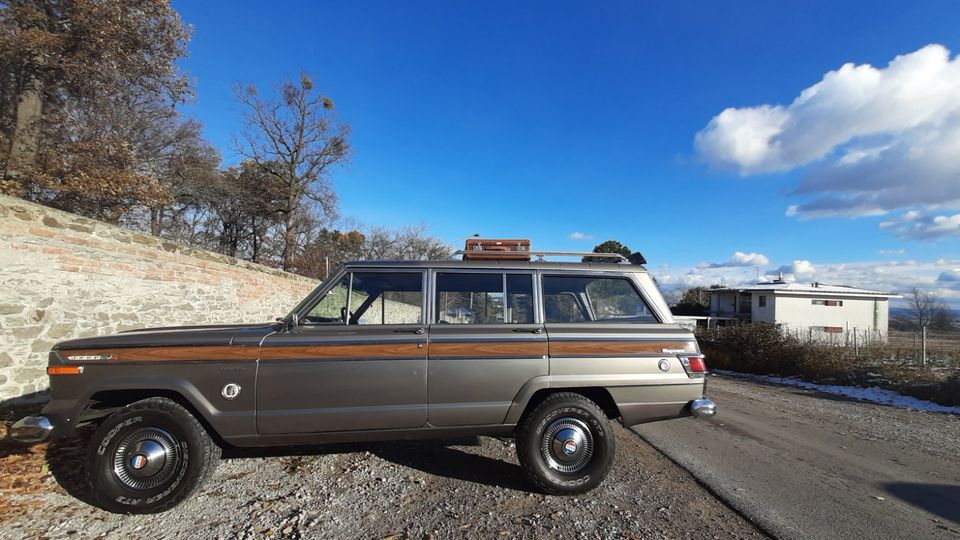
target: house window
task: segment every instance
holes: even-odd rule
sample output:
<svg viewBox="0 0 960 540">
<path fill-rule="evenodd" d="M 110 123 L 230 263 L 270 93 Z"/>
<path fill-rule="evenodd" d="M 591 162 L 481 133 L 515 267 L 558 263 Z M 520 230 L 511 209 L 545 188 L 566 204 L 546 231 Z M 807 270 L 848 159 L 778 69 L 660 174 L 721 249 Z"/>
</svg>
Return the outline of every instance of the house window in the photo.
<svg viewBox="0 0 960 540">
<path fill-rule="evenodd" d="M 766 307 L 767 304 L 765 295 L 762 295 L 758 296 L 758 307 L 762 307 L 760 308 Z"/>
<path fill-rule="evenodd" d="M 838 300 L 832 300 L 816 299 L 811 300 L 812 305 L 818 305 L 836 307 L 842 307 L 844 301 Z"/>
</svg>

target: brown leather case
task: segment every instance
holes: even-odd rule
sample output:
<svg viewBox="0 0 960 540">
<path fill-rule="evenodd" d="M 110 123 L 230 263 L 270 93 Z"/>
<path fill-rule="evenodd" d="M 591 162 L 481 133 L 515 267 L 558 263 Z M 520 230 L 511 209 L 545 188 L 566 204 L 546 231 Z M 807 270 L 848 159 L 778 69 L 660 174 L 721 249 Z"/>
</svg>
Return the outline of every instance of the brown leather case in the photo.
<svg viewBox="0 0 960 540">
<path fill-rule="evenodd" d="M 530 261 L 530 239 L 490 239 L 472 238 L 467 240 L 462 260 L 493 260 Z M 478 251 L 493 252 L 497 253 L 474 253 Z"/>
</svg>

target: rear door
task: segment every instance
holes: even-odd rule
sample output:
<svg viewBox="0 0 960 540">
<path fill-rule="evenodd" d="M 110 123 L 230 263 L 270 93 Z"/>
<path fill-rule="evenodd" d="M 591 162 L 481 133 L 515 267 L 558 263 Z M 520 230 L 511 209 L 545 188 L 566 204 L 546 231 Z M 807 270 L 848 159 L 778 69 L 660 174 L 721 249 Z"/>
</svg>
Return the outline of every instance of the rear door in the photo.
<svg viewBox="0 0 960 540">
<path fill-rule="evenodd" d="M 432 426 L 454 426 L 496 424 L 502 423 L 514 398 L 522 386 L 533 377 L 548 374 L 546 333 L 536 315 L 536 301 L 533 272 L 441 270 L 434 273 L 428 368 L 428 419 Z"/>
<path fill-rule="evenodd" d="M 545 272 L 541 277 L 544 308 L 545 327 L 549 336 L 550 371 L 552 377 L 587 376 L 610 389 L 625 414 L 628 407 L 642 414 L 672 416 L 689 402 L 692 382 L 687 376 L 676 354 L 698 351 L 689 331 L 674 325 L 660 324 L 651 307 L 654 303 L 643 297 L 637 284 L 628 276 L 612 273 L 552 274 Z M 627 379 L 636 390 L 616 390 Z"/>
<path fill-rule="evenodd" d="M 299 326 L 267 337 L 263 344 L 257 384 L 257 426 L 260 434 L 275 434 L 413 428 L 424 426 L 427 414 L 426 379 L 425 271 L 349 271 L 321 298 L 306 310 Z"/>
</svg>

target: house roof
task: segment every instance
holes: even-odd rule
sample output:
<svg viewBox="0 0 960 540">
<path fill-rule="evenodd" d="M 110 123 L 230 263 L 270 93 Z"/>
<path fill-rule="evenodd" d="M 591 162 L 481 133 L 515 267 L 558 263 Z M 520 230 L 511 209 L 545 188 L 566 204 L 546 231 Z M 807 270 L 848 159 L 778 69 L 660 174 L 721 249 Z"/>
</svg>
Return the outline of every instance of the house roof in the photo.
<svg viewBox="0 0 960 540">
<path fill-rule="evenodd" d="M 885 292 L 840 285 L 832 285 L 815 282 L 811 283 L 785 282 L 785 281 L 762 282 L 755 285 L 738 287 L 720 288 L 711 289 L 710 292 L 767 292 L 775 294 L 782 294 L 843 296 L 896 297 L 901 296 L 894 292 Z"/>
</svg>

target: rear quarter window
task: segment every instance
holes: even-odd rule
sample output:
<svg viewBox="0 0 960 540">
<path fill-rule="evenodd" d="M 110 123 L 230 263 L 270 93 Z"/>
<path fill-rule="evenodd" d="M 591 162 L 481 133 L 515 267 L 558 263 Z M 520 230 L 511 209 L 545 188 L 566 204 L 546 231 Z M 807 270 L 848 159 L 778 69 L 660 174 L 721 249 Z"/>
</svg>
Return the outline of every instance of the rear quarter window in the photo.
<svg viewBox="0 0 960 540">
<path fill-rule="evenodd" d="M 592 276 L 553 276 L 547 275 L 543 277 L 544 307 L 546 322 L 630 322 L 653 323 L 658 322 L 648 305 L 630 280 L 620 277 Z"/>
</svg>

